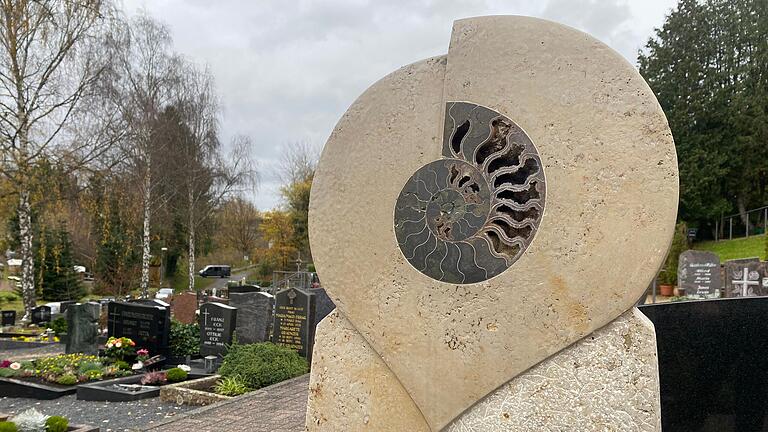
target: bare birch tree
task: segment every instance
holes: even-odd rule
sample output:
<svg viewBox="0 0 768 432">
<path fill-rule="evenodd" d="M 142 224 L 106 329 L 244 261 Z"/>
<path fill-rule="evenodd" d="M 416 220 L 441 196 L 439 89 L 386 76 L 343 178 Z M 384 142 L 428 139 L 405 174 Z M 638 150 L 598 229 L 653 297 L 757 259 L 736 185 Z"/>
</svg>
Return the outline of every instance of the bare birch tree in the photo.
<svg viewBox="0 0 768 432">
<path fill-rule="evenodd" d="M 32 219 L 32 204 L 30 194 L 31 173 L 36 163 L 43 158 L 62 161 L 73 167 L 81 166 L 101 153 L 109 140 L 101 140 L 99 133 L 81 141 L 66 133 L 75 118 L 87 119 L 81 110 L 86 99 L 92 96 L 103 73 L 107 69 L 109 60 L 101 48 L 113 11 L 109 3 L 101 0 L 1 0 L 0 6 L 0 174 L 6 177 L 18 195 L 18 214 L 20 229 L 22 268 L 22 288 L 25 313 L 22 322 L 28 322 L 36 302 L 35 293 Z"/>
<path fill-rule="evenodd" d="M 172 52 L 172 39 L 167 28 L 145 15 L 138 15 L 131 20 L 113 40 L 116 67 L 113 84 L 114 98 L 127 128 L 127 133 L 121 148 L 124 159 L 136 177 L 136 188 L 141 195 L 142 211 L 142 258 L 140 288 L 142 298 L 148 297 L 152 213 L 167 202 L 168 197 L 157 193 L 162 183 L 160 179 L 164 172 L 155 168 L 157 158 L 162 156 L 164 142 L 154 138 L 153 132 L 164 109 L 173 104 L 177 97 L 177 88 L 181 59 Z"/>
</svg>

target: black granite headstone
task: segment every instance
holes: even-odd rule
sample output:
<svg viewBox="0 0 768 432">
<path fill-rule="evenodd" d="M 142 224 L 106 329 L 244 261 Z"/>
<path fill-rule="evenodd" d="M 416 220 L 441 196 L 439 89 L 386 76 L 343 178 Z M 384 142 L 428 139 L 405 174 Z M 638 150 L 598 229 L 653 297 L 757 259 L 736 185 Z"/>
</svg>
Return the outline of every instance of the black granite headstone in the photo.
<svg viewBox="0 0 768 432">
<path fill-rule="evenodd" d="M 217 356 L 225 354 L 232 342 L 237 320 L 237 308 L 219 303 L 206 303 L 200 306 L 199 318 L 201 339 L 200 340 L 200 354 L 203 356 L 215 355 Z"/>
<path fill-rule="evenodd" d="M 272 317 L 274 306 L 274 296 L 264 292 L 253 291 L 249 292 L 230 292 L 230 306 L 238 308 L 236 329 L 238 342 L 242 344 L 246 344 L 263 342 L 269 340 L 269 333 L 272 322 Z"/>
<path fill-rule="evenodd" d="M 32 309 L 31 314 L 31 320 L 32 324 L 36 325 L 40 325 L 43 323 L 51 323 L 51 307 L 43 305 Z"/>
<path fill-rule="evenodd" d="M 759 261 L 734 260 L 725 262 L 725 270 L 724 274 L 725 280 L 725 297 L 742 297 L 763 296 L 768 295 L 768 291 L 762 286 L 763 266 Z"/>
<path fill-rule="evenodd" d="M 311 358 L 314 341 L 316 317 L 316 302 L 314 293 L 298 288 L 291 288 L 278 292 L 275 296 L 275 315 L 273 327 L 273 342 L 296 350 L 302 356 L 311 362 Z"/>
<path fill-rule="evenodd" d="M 10 310 L 6 311 L 1 311 L 2 317 L 2 326 L 13 326 L 15 325 L 16 317 L 16 311 L 14 310 Z"/>
<path fill-rule="evenodd" d="M 135 303 L 109 302 L 107 328 L 109 337 L 127 337 L 135 341 L 137 349 L 144 348 L 148 349 L 151 355 L 159 354 L 167 357 L 169 353 L 170 309 L 166 308 Z"/>
<path fill-rule="evenodd" d="M 65 314 L 68 308 L 72 305 L 77 304 L 77 301 L 61 301 L 60 304 L 59 313 L 61 314 Z"/>
<path fill-rule="evenodd" d="M 720 290 L 722 286 L 720 270 L 720 259 L 718 255 L 712 252 L 692 250 L 687 250 L 680 254 L 678 268 L 678 286 L 685 289 L 685 295 L 690 297 L 703 298 L 719 297 Z"/>
<path fill-rule="evenodd" d="M 656 332 L 660 382 L 662 427 L 663 431 L 707 432 L 767 431 L 768 421 L 768 357 L 768 298 L 737 298 L 676 302 L 640 306 L 640 310 L 653 322 Z"/>
<path fill-rule="evenodd" d="M 316 288 L 309 291 L 315 294 L 316 302 L 316 318 L 315 325 L 318 323 L 334 310 L 336 306 L 329 296 L 324 288 Z"/>
</svg>

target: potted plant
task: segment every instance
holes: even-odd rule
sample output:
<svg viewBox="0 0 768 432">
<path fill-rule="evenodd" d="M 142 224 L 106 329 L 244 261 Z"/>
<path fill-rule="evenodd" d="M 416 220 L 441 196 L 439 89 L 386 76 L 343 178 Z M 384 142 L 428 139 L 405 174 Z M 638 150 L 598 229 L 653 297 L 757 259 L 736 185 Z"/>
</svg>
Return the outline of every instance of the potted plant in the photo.
<svg viewBox="0 0 768 432">
<path fill-rule="evenodd" d="M 687 225 L 683 222 L 676 224 L 674 235 L 664 267 L 659 276 L 659 294 L 663 296 L 670 296 L 674 295 L 674 288 L 677 283 L 677 273 L 680 254 L 688 248 L 687 231 Z"/>
</svg>

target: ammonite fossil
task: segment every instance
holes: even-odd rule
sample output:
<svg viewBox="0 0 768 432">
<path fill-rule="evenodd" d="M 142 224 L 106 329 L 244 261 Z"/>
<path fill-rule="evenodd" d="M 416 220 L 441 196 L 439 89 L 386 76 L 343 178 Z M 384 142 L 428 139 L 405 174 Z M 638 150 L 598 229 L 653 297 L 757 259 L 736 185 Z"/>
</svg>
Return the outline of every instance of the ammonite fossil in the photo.
<svg viewBox="0 0 768 432">
<path fill-rule="evenodd" d="M 542 218 L 545 200 L 545 179 L 540 158 L 533 143 L 523 130 L 510 119 L 488 108 L 467 102 L 449 102 L 446 107 L 442 159 L 431 162 L 418 169 L 405 184 L 397 200 L 394 215 L 395 232 L 400 249 L 411 265 L 421 272 L 439 281 L 462 284 L 484 281 L 504 272 L 522 255 L 532 240 Z"/>
</svg>

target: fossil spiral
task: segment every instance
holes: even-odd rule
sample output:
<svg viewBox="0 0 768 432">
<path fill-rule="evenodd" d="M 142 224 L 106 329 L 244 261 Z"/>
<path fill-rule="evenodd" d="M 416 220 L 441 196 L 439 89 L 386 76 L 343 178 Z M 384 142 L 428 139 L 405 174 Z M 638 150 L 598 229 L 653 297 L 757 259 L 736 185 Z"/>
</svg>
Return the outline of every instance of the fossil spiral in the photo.
<svg viewBox="0 0 768 432">
<path fill-rule="evenodd" d="M 431 162 L 418 169 L 405 184 L 397 200 L 394 215 L 395 232 L 400 249 L 412 266 L 433 279 L 450 283 L 466 284 L 487 280 L 505 271 L 521 256 L 531 242 L 543 216 L 546 186 L 541 160 L 533 143 L 523 130 L 510 119 L 488 108 L 467 102 L 449 102 L 446 106 L 442 159 Z"/>
</svg>

